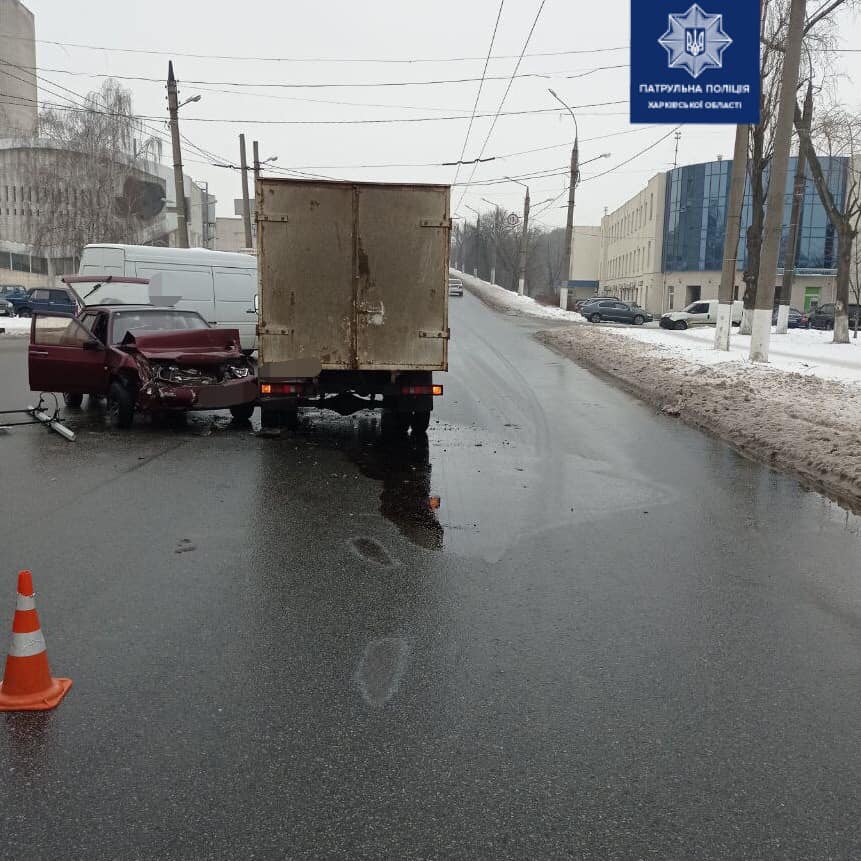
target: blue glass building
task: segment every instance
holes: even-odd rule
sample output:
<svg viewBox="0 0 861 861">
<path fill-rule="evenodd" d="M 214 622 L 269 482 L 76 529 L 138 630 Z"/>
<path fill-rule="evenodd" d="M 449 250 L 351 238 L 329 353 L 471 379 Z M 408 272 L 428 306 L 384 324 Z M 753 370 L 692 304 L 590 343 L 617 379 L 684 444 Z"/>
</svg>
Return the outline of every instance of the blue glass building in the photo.
<svg viewBox="0 0 861 861">
<path fill-rule="evenodd" d="M 719 271 L 722 267 L 729 189 L 732 161 L 716 161 L 677 168 L 667 173 L 666 198 L 664 217 L 663 272 Z M 802 273 L 822 275 L 834 273 L 837 265 L 837 238 L 808 171 L 795 267 Z M 847 158 L 820 157 L 831 192 L 841 209 L 845 202 L 849 166 Z M 791 158 L 785 193 L 783 232 L 780 259 L 782 265 L 790 218 L 796 159 Z M 751 192 L 749 178 L 745 194 L 738 268 L 743 271 L 747 262 L 746 232 L 751 220 Z"/>
</svg>

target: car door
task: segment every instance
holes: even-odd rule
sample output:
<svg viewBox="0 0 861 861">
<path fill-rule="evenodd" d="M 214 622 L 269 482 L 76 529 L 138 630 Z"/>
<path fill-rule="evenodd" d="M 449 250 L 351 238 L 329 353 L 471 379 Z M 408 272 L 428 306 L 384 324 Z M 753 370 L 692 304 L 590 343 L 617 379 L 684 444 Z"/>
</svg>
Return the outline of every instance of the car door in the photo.
<svg viewBox="0 0 861 861">
<path fill-rule="evenodd" d="M 31 391 L 40 391 L 101 394 L 107 390 L 108 372 L 106 366 L 106 346 L 94 338 L 84 325 L 73 317 L 37 311 L 34 315 L 28 352 L 28 368 Z"/>
<path fill-rule="evenodd" d="M 245 268 L 214 267 L 213 272 L 215 317 L 214 325 L 239 329 L 243 349 L 253 349 L 256 344 L 257 313 L 254 307 L 254 298 L 257 292 L 257 269 Z"/>
<path fill-rule="evenodd" d="M 34 313 L 38 311 L 47 312 L 51 311 L 50 300 L 50 290 L 39 288 L 30 291 L 26 304 Z"/>
<path fill-rule="evenodd" d="M 707 324 L 709 321 L 709 302 L 697 302 L 688 307 L 687 312 L 691 317 L 687 320 L 689 326 Z"/>
<path fill-rule="evenodd" d="M 614 304 L 614 319 L 619 322 L 626 323 L 631 323 L 634 317 L 634 313 L 630 305 L 622 302 L 619 302 Z"/>
<path fill-rule="evenodd" d="M 75 311 L 75 307 L 66 291 L 62 290 L 53 289 L 49 291 L 49 311 L 56 313 L 66 313 L 73 314 Z"/>
</svg>

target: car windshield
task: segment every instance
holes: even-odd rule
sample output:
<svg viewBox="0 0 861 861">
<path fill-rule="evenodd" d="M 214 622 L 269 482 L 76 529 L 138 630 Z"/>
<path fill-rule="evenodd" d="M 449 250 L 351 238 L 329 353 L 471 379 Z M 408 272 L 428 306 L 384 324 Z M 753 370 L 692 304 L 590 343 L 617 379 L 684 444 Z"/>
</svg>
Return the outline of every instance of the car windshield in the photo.
<svg viewBox="0 0 861 861">
<path fill-rule="evenodd" d="M 117 312 L 114 316 L 112 343 L 120 344 L 129 332 L 146 331 L 175 331 L 204 329 L 209 327 L 200 315 L 193 312 L 166 310 L 138 310 Z"/>
</svg>

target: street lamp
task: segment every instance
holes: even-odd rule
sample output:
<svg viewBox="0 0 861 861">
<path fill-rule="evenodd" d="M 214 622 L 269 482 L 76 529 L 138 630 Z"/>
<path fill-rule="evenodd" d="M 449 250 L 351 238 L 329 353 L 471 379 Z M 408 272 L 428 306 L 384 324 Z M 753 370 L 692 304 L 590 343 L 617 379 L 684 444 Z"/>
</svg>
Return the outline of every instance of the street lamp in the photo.
<svg viewBox="0 0 861 861">
<path fill-rule="evenodd" d="M 201 101 L 202 96 L 198 94 L 195 95 L 185 100 L 181 103 L 177 105 L 177 109 L 181 108 L 186 105 L 190 103 L 197 102 Z"/>
</svg>

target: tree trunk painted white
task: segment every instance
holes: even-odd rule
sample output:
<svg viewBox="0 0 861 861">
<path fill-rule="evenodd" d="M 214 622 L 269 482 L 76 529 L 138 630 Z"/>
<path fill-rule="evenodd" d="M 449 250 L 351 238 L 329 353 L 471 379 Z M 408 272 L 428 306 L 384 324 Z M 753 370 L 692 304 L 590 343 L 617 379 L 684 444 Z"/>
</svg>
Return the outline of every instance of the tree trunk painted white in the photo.
<svg viewBox="0 0 861 861">
<path fill-rule="evenodd" d="M 753 309 L 744 308 L 743 310 L 741 323 L 739 329 L 739 334 L 744 335 L 750 335 L 752 328 L 752 319 Z"/>
<path fill-rule="evenodd" d="M 729 351 L 730 347 L 730 341 L 732 317 L 732 304 L 720 303 L 718 306 L 717 313 L 715 335 L 715 349 L 725 351 Z"/>
<path fill-rule="evenodd" d="M 518 295 L 524 295 L 525 291 L 525 278 L 520 278 L 518 282 Z"/>
<path fill-rule="evenodd" d="M 490 282 L 494 285 L 496 285 L 496 273 L 495 266 L 491 268 L 490 278 Z"/>
<path fill-rule="evenodd" d="M 849 333 L 848 312 L 845 304 L 838 299 L 835 303 L 835 308 L 834 331 L 833 343 L 846 344 L 850 344 Z"/>
<path fill-rule="evenodd" d="M 560 287 L 560 308 L 564 310 L 568 309 L 568 287 Z"/>
<path fill-rule="evenodd" d="M 778 313 L 776 333 L 779 334 L 787 334 L 788 330 L 789 310 L 789 306 L 781 303 L 778 307 Z"/>
<path fill-rule="evenodd" d="M 754 309 L 752 315 L 750 354 L 750 361 L 768 363 L 768 355 L 771 331 L 772 312 L 767 309 Z"/>
</svg>

